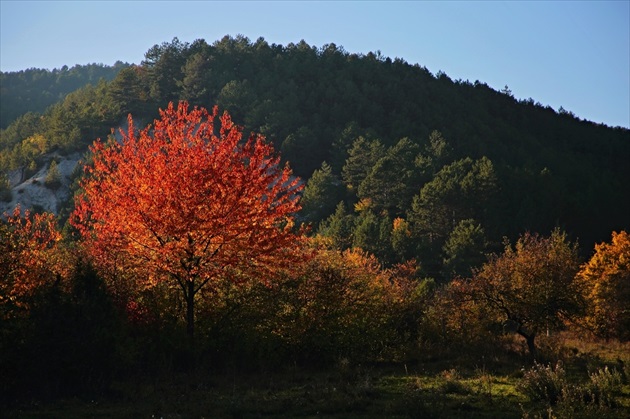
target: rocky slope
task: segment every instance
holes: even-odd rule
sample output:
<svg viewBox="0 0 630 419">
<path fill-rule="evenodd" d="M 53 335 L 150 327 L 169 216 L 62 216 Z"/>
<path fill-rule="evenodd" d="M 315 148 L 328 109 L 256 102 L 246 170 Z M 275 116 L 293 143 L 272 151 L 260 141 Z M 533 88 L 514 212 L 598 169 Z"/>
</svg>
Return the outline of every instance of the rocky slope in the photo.
<svg viewBox="0 0 630 419">
<path fill-rule="evenodd" d="M 32 176 L 25 178 L 23 168 L 9 172 L 9 179 L 12 195 L 11 202 L 0 202 L 0 214 L 13 211 L 18 204 L 24 209 L 31 208 L 37 211 L 45 211 L 58 214 L 62 206 L 70 197 L 71 193 L 70 186 L 75 174 L 80 168 L 81 153 L 74 153 L 64 157 L 56 152 L 44 156 L 45 164 Z M 57 161 L 57 167 L 61 176 L 59 186 L 54 188 L 47 187 L 45 182 L 52 160 Z"/>
</svg>

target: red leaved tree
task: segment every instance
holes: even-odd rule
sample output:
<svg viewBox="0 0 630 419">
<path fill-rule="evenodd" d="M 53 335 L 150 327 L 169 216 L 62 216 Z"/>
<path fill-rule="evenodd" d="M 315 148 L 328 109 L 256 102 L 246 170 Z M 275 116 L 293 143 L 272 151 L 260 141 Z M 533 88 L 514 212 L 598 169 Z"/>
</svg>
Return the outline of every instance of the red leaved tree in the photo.
<svg viewBox="0 0 630 419">
<path fill-rule="evenodd" d="M 171 102 L 154 124 L 137 133 L 130 115 L 127 133 L 121 130 L 122 141 L 114 141 L 107 145 L 98 141 L 90 148 L 94 155 L 93 164 L 86 167 L 86 175 L 81 184 L 83 191 L 79 198 L 71 221 L 81 234 L 88 252 L 101 269 L 120 269 L 140 273 L 139 283 L 149 287 L 165 280 L 181 290 L 185 299 L 187 330 L 192 343 L 194 333 L 195 299 L 202 288 L 213 287 L 220 281 L 241 279 L 253 275 L 266 280 L 277 270 L 291 261 L 292 250 L 298 246 L 301 233 L 293 233 L 293 216 L 299 209 L 299 193 L 302 187 L 287 165 L 282 168 L 273 147 L 260 135 L 251 134 L 247 140 L 242 139 L 242 128 L 234 124 L 227 112 L 219 117 L 217 107 L 210 113 L 204 109 L 189 109 L 187 102 L 180 102 L 176 109 Z"/>
<path fill-rule="evenodd" d="M 2 313 L 0 317 L 11 316 L 15 309 L 27 309 L 29 299 L 41 286 L 52 283 L 65 273 L 65 268 L 59 259 L 57 246 L 62 236 L 56 228 L 56 220 L 53 214 L 48 213 L 40 214 L 33 214 L 27 209 L 23 216 L 19 206 L 10 214 L 4 214 L 6 221 L 0 220 L 0 309 Z"/>
</svg>

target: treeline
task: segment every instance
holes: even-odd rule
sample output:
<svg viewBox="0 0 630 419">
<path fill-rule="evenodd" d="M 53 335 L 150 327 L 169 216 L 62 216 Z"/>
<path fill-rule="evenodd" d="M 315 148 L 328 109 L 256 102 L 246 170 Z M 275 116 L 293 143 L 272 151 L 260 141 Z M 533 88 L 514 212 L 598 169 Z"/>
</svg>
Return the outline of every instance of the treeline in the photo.
<svg viewBox="0 0 630 419">
<path fill-rule="evenodd" d="M 126 270 L 124 253 L 112 252 L 93 259 L 79 241 L 64 240 L 52 214 L 20 214 L 19 208 L 0 225 L 0 339 L 0 404 L 14 408 L 25 402 L 53 400 L 66 397 L 117 397 L 122 386 L 158 381 L 161 377 L 187 373 L 207 375 L 230 372 L 263 372 L 328 367 L 340 363 L 413 363 L 462 355 L 470 362 L 499 367 L 506 358 L 521 365 L 526 358 L 544 362 L 567 361 L 586 370 L 583 354 L 550 343 L 549 334 L 574 330 L 583 339 L 630 340 L 630 317 L 628 313 L 630 237 L 626 232 L 613 233 L 611 239 L 597 246 L 592 257 L 581 265 L 576 246 L 558 228 L 549 235 L 526 234 L 490 258 L 470 279 L 457 278 L 444 285 L 429 278 L 423 278 L 415 263 L 402 263 L 385 269 L 374 256 L 358 248 L 341 251 L 321 236 L 298 241 L 309 256 L 295 261 L 290 268 L 235 279 L 228 274 L 218 276 L 197 296 L 195 310 L 196 333 L 194 343 L 186 337 L 184 296 L 170 275 L 153 277 L 149 268 L 153 260 Z M 622 363 L 616 374 L 627 372 Z M 90 261 L 102 264 L 97 269 Z"/>
<path fill-rule="evenodd" d="M 245 38 L 227 36 L 211 45 L 201 39 L 187 44 L 176 39 L 150 48 L 141 64 L 121 69 L 114 80 L 80 88 L 41 114 L 26 113 L 1 132 L 0 166 L 3 171 L 20 167 L 40 168 L 39 156 L 51 150 L 83 150 L 95 137 L 104 137 L 131 112 L 137 120 L 151 121 L 168 102 L 186 99 L 193 105 L 224 108 L 248 131 L 262 132 L 278 148 L 297 174 L 307 182 L 302 220 L 313 224 L 313 231 L 336 238 L 340 248 L 358 246 L 374 252 L 386 264 L 417 258 L 431 276 L 445 278 L 452 272 L 461 273 L 482 261 L 484 252 L 499 248 L 504 235 L 513 239 L 525 231 L 546 232 L 558 225 L 588 248 L 614 231 L 629 228 L 630 198 L 625 181 L 630 178 L 630 131 L 580 120 L 568 111 L 557 112 L 531 99 L 515 100 L 507 87 L 500 92 L 478 81 L 453 81 L 444 73 L 433 74 L 426 68 L 376 54 L 353 54 L 331 43 L 318 48 L 303 41 L 285 46 Z"/>
<path fill-rule="evenodd" d="M 100 64 L 76 65 L 70 68 L 64 66 L 60 69 L 49 70 L 33 68 L 16 72 L 0 72 L 0 89 L 1 93 L 0 100 L 0 128 L 4 129 L 20 116 L 28 112 L 43 112 L 49 106 L 62 100 L 68 94 L 88 84 L 95 84 L 101 79 L 111 81 L 121 69 L 129 65 L 119 61 L 112 66 Z"/>
</svg>

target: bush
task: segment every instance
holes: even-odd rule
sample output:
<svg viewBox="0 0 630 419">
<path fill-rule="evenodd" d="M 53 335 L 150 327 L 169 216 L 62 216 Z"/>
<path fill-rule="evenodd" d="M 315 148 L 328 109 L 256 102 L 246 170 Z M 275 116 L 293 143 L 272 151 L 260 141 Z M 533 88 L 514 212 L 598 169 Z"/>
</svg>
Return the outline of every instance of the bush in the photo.
<svg viewBox="0 0 630 419">
<path fill-rule="evenodd" d="M 438 388 L 441 393 L 448 394 L 462 394 L 462 395 L 471 393 L 470 387 L 463 382 L 462 383 L 462 378 L 456 369 L 449 370 L 441 371 L 438 378 L 439 386 Z"/>
<path fill-rule="evenodd" d="M 117 367 L 120 363 L 118 348 L 120 341 L 121 322 L 101 279 L 90 266 L 79 263 L 75 268 L 74 274 L 68 279 L 60 279 L 55 283 L 38 291 L 32 298 L 30 311 L 24 319 L 13 319 L 0 327 L 2 338 L 13 344 L 0 346 L 0 404 L 33 399 L 53 399 L 58 397 L 95 395 L 107 390 L 116 373 L 120 371 Z"/>
<path fill-rule="evenodd" d="M 45 185 L 51 189 L 55 189 L 61 186 L 61 174 L 58 168 L 56 161 L 52 160 L 49 167 L 45 180 Z"/>
<path fill-rule="evenodd" d="M 555 406 L 553 412 L 557 418 L 608 417 L 617 413 L 610 409 L 617 406 L 615 396 L 621 390 L 622 382 L 622 374 L 615 370 L 600 369 L 590 375 L 590 382 L 583 384 L 571 384 L 566 381 L 564 368 L 559 363 L 554 370 L 551 366 L 536 364 L 530 370 L 525 372 L 522 381 L 518 386 L 519 390 L 529 397 L 533 401 L 541 400 L 547 402 L 549 406 Z"/>
<path fill-rule="evenodd" d="M 6 202 L 10 202 L 12 199 L 12 193 L 9 181 L 6 175 L 0 175 L 0 201 Z"/>
<path fill-rule="evenodd" d="M 535 363 L 533 367 L 528 371 L 524 371 L 524 375 L 522 381 L 518 385 L 518 389 L 533 401 L 540 400 L 546 401 L 553 405 L 561 399 L 563 388 L 567 386 L 565 370 L 559 362 L 554 369 L 550 365 L 546 366 L 542 364 Z"/>
<path fill-rule="evenodd" d="M 9 189 L 0 189 L 0 201 L 5 202 L 11 202 L 13 198 L 13 195 L 11 190 Z"/>
<path fill-rule="evenodd" d="M 590 375 L 590 382 L 587 386 L 588 394 L 592 400 L 589 400 L 598 405 L 612 407 L 616 404 L 615 399 L 615 395 L 621 390 L 622 382 L 622 377 L 621 373 L 615 370 L 609 370 L 607 366 L 603 369 L 600 369 Z"/>
</svg>

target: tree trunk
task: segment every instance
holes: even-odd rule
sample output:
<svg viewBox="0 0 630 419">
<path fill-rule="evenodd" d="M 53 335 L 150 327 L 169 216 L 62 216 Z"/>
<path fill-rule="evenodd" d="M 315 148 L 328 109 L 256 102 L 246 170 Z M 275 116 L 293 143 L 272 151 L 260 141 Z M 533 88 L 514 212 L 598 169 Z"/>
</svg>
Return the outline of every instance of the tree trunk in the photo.
<svg viewBox="0 0 630 419">
<path fill-rule="evenodd" d="M 535 343 L 535 339 L 536 335 L 535 333 L 529 334 L 521 333 L 521 337 L 522 335 L 526 340 L 528 350 L 533 360 L 537 360 L 537 353 Z"/>
<path fill-rule="evenodd" d="M 187 313 L 186 311 L 187 333 L 189 341 L 189 345 L 191 349 L 194 347 L 194 298 L 195 294 L 194 289 L 194 281 L 188 281 L 188 289 L 186 295 L 186 305 Z"/>
<path fill-rule="evenodd" d="M 529 353 L 532 357 L 532 359 L 536 360 L 537 356 L 535 342 L 536 332 L 528 333 L 520 324 L 516 331 L 519 335 L 525 338 Z"/>
</svg>

